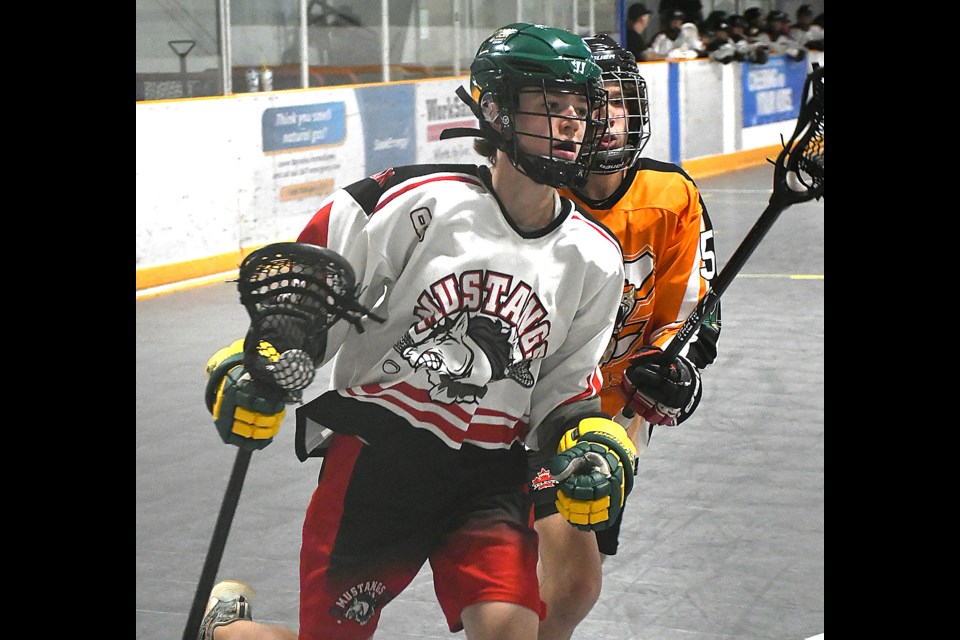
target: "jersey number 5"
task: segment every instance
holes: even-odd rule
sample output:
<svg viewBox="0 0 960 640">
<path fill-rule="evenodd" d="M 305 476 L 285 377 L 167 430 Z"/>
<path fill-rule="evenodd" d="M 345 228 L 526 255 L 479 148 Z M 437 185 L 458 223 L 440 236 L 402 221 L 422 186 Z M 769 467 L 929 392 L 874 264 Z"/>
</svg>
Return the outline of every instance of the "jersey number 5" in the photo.
<svg viewBox="0 0 960 640">
<path fill-rule="evenodd" d="M 716 264 L 714 244 L 714 231 L 711 229 L 706 229 L 700 233 L 700 248 L 702 263 L 700 273 L 703 278 L 708 281 L 712 280 L 716 271 Z"/>
</svg>

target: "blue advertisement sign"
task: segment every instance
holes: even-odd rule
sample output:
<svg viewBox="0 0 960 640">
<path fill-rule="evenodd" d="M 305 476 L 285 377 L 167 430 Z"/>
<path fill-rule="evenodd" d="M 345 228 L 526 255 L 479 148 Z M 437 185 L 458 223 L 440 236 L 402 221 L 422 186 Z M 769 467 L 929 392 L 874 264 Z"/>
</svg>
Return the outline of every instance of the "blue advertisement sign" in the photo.
<svg viewBox="0 0 960 640">
<path fill-rule="evenodd" d="M 393 166 L 412 164 L 416 161 L 415 88 L 412 84 L 390 85 L 382 85 L 359 87 L 355 90 L 363 129 L 365 144 L 365 174 L 371 175 Z"/>
<path fill-rule="evenodd" d="M 800 107 L 803 100 L 802 90 L 807 75 L 809 63 L 806 59 L 794 61 L 783 55 L 773 55 L 765 64 L 744 63 L 742 83 L 743 99 L 743 127 L 747 127 L 794 119 L 798 116 Z"/>
<path fill-rule="evenodd" d="M 343 102 L 326 103 L 265 109 L 262 116 L 262 139 L 264 152 L 287 151 L 342 143 L 345 137 L 345 106 Z"/>
</svg>

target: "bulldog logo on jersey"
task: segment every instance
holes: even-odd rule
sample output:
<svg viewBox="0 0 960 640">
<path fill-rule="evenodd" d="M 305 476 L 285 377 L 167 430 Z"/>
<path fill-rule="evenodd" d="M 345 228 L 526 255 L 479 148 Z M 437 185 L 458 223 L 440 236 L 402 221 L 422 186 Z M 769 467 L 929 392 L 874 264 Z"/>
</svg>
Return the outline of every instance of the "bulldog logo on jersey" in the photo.
<svg viewBox="0 0 960 640">
<path fill-rule="evenodd" d="M 526 388 L 532 387 L 535 381 L 529 370 L 529 360 L 514 357 L 519 353 L 515 329 L 502 321 L 464 311 L 454 316 L 448 316 L 433 325 L 424 338 L 415 341 L 413 327 L 395 344 L 394 349 L 416 370 L 425 370 L 431 386 L 429 394 L 432 400 L 446 404 L 463 403 L 476 403 L 486 395 L 488 383 L 506 379 L 512 380 Z"/>
</svg>

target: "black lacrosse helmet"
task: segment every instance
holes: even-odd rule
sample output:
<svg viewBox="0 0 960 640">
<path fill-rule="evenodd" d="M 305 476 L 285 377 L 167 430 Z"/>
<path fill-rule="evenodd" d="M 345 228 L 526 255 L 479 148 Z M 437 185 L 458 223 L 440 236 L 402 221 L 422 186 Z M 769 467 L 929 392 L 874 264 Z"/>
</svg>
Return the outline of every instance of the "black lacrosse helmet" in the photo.
<svg viewBox="0 0 960 640">
<path fill-rule="evenodd" d="M 633 165 L 648 142 L 651 134 L 647 85 L 640 73 L 634 55 L 629 51 L 624 49 L 609 35 L 601 33 L 584 38 L 584 42 L 589 46 L 595 62 L 600 66 L 605 87 L 608 93 L 608 130 L 593 158 L 592 172 L 604 174 L 616 172 Z M 620 127 L 616 120 L 623 120 Z"/>
</svg>

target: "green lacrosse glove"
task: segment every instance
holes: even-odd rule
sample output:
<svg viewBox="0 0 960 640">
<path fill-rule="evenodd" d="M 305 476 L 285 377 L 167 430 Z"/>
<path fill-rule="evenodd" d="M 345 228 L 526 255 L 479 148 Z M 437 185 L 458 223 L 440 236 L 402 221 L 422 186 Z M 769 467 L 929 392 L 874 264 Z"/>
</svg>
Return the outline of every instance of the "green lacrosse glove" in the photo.
<svg viewBox="0 0 960 640">
<path fill-rule="evenodd" d="M 636 470 L 637 451 L 635 446 L 621 425 L 601 416 L 582 419 L 577 426 L 564 434 L 558 447 L 558 452 L 549 463 L 550 474 L 559 482 L 556 504 L 559 513 L 574 526 L 581 530 L 598 531 L 608 528 L 616 522 L 633 487 Z"/>
<path fill-rule="evenodd" d="M 207 363 L 206 370 L 208 378 L 205 395 L 206 406 L 214 418 L 215 425 L 222 441 L 250 451 L 262 449 L 270 444 L 280 427 L 285 413 L 284 402 L 277 389 L 254 380 L 243 366 L 243 339 L 241 339 L 215 353 Z"/>
</svg>

